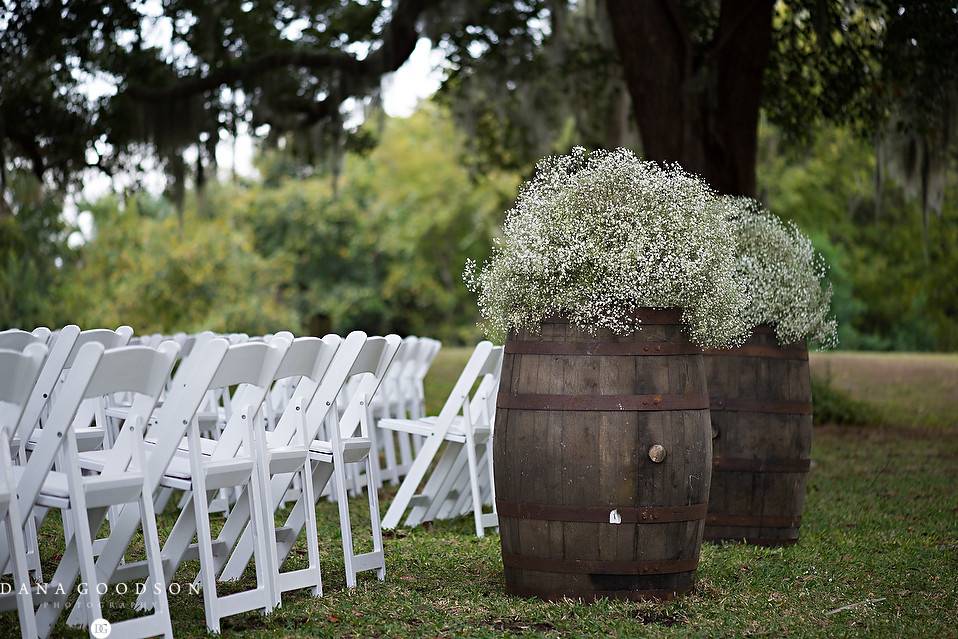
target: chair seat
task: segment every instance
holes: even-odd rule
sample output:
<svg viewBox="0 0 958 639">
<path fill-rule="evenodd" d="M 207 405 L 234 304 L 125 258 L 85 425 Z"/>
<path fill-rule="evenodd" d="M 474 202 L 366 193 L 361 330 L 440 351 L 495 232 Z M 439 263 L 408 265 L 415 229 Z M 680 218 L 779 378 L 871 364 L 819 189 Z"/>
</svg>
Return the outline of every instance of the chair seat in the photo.
<svg viewBox="0 0 958 639">
<path fill-rule="evenodd" d="M 221 408 L 216 411 L 199 411 L 195 414 L 200 423 L 201 428 L 205 430 L 219 422 L 225 422 L 225 412 Z M 130 410 L 130 405 L 116 405 L 107 408 L 105 412 L 106 416 L 125 420 Z M 162 406 L 162 401 L 157 403 L 156 409 Z"/>
<path fill-rule="evenodd" d="M 74 429 L 78 450 L 83 451 L 95 450 L 101 447 L 104 436 L 104 431 L 102 427 L 92 426 Z M 32 451 L 36 449 L 43 429 L 34 429 L 29 438 L 26 445 L 27 450 Z"/>
<path fill-rule="evenodd" d="M 127 503 L 137 499 L 143 484 L 143 474 L 135 471 L 128 471 L 120 475 L 107 476 L 97 475 L 81 477 L 81 485 L 89 508 Z M 69 507 L 69 486 L 66 474 L 58 471 L 50 471 L 44 479 L 39 500 L 41 504 L 59 507 Z M 19 484 L 25 471 L 25 467 L 13 466 L 15 479 Z"/>
<path fill-rule="evenodd" d="M 225 481 L 225 476 L 248 476 L 253 466 L 253 460 L 249 458 L 234 458 L 216 459 L 204 458 L 203 466 L 205 470 L 208 481 L 213 477 L 222 476 Z M 169 487 L 182 488 L 183 484 L 192 482 L 192 475 L 189 457 L 183 454 L 174 456 L 164 474 L 164 479 L 161 483 L 168 486 L 171 482 L 176 484 Z M 80 468 L 102 471 L 111 451 L 93 451 L 79 454 Z"/>
<path fill-rule="evenodd" d="M 383 419 L 378 422 L 378 426 L 386 429 L 418 435 L 428 436 L 434 433 L 437 421 L 437 417 L 427 417 L 419 419 Z M 462 443 L 466 440 L 462 417 L 456 417 L 446 432 L 445 439 Z"/>
<path fill-rule="evenodd" d="M 201 451 L 203 455 L 208 456 L 213 455 L 219 440 L 211 439 L 211 438 L 200 437 Z M 178 452 L 183 453 L 188 453 L 190 448 L 189 445 L 189 437 L 183 437 L 178 447 Z M 148 444 L 155 445 L 157 442 L 153 439 L 148 437 L 146 440 Z"/>
</svg>

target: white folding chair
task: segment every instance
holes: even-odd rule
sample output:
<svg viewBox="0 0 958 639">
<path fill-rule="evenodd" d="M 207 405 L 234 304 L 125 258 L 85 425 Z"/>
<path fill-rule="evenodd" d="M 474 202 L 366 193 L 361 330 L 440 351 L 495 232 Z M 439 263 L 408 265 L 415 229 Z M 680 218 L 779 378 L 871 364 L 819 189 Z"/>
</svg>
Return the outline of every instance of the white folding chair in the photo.
<svg viewBox="0 0 958 639">
<path fill-rule="evenodd" d="M 441 342 L 432 338 L 420 337 L 416 349 L 401 379 L 403 397 L 405 401 L 398 414 L 391 416 L 398 419 L 417 419 L 425 416 L 424 380 L 441 347 Z M 412 464 L 414 453 L 418 453 L 422 446 L 423 436 L 394 431 L 399 441 L 400 455 L 400 474 L 404 478 Z"/>
<path fill-rule="evenodd" d="M 405 408 L 408 402 L 406 394 L 409 387 L 407 379 L 411 369 L 415 367 L 418 350 L 419 338 L 414 336 L 408 336 L 403 339 L 394 359 L 387 372 L 380 389 L 373 400 L 371 409 L 374 420 L 405 417 Z M 402 439 L 406 439 L 405 446 L 409 446 L 408 436 L 404 433 L 395 433 L 391 431 L 384 431 L 379 433 L 378 443 L 383 451 L 385 462 L 383 474 L 390 484 L 397 485 L 404 471 L 396 455 L 398 442 L 402 447 Z"/>
<path fill-rule="evenodd" d="M 354 552 L 346 486 L 346 468 L 351 464 L 362 464 L 375 486 L 376 470 L 369 451 L 375 450 L 375 434 L 370 427 L 369 398 L 374 396 L 401 342 L 400 338 L 394 335 L 368 338 L 361 332 L 353 332 L 343 341 L 321 384 L 313 391 L 305 379 L 297 390 L 293 400 L 302 395 L 304 400 L 311 395 L 306 410 L 306 422 L 318 437 L 320 427 L 325 420 L 330 441 L 315 439 L 310 444 L 310 456 L 313 463 L 312 487 L 313 499 L 311 503 L 304 495 L 300 495 L 281 529 L 277 531 L 277 563 L 284 562 L 307 520 L 306 509 L 312 509 L 330 480 L 334 476 L 345 562 L 347 587 L 355 587 L 358 573 L 373 570 L 381 581 L 386 575 L 380 523 L 377 492 L 373 489 L 367 491 L 373 549 L 365 554 Z M 244 530 L 220 576 L 223 581 L 238 579 L 252 556 L 252 544 L 249 531 Z M 278 475 L 272 479 L 272 507 L 277 508 L 288 486 L 288 479 Z M 359 385 L 355 386 L 348 402 L 342 410 L 338 409 L 336 399 L 348 380 L 362 375 Z M 223 530 L 232 526 L 229 518 Z"/>
<path fill-rule="evenodd" d="M 276 506 L 272 499 L 275 482 L 284 481 L 288 484 L 294 477 L 299 476 L 307 499 L 312 499 L 312 468 L 308 451 L 314 435 L 308 425 L 304 400 L 306 388 L 314 388 L 320 380 L 330 380 L 328 370 L 342 340 L 338 336 L 330 335 L 321 340 L 310 337 L 297 339 L 292 342 L 274 376 L 277 382 L 293 377 L 302 378 L 300 396 L 294 396 L 273 432 L 266 432 L 262 421 L 256 426 L 262 430 L 257 441 L 256 466 L 261 492 L 253 502 L 259 507 L 267 505 L 260 514 L 267 528 L 266 544 L 273 605 L 280 605 L 282 591 L 310 587 L 316 596 L 323 594 L 318 547 L 318 534 L 314 512 L 306 521 L 306 539 L 309 561 L 308 568 L 283 572 L 276 556 L 276 530 L 272 523 Z M 213 545 L 220 550 L 213 556 L 217 571 L 225 562 L 228 554 L 250 520 L 251 501 L 240 500 L 231 511 L 223 528 Z M 345 382 L 345 373 L 338 383 L 340 387 Z"/>
<path fill-rule="evenodd" d="M 0 331 L 0 350 L 9 350 L 21 352 L 29 345 L 36 343 L 46 344 L 52 332 L 47 327 L 39 327 L 30 332 L 25 331 L 18 329 L 11 329 Z"/>
<path fill-rule="evenodd" d="M 81 614 L 78 622 L 89 627 L 92 622 L 102 617 L 100 593 L 96 576 L 93 536 L 99 529 L 106 509 L 119 504 L 136 505 L 137 518 L 142 526 L 149 576 L 161 585 L 153 613 L 115 623 L 114 630 L 118 636 L 129 637 L 173 636 L 160 560 L 159 543 L 143 443 L 143 432 L 173 365 L 178 348 L 174 342 L 164 343 L 157 349 L 141 346 L 115 348 L 108 351 L 99 342 L 91 341 L 80 349 L 61 388 L 52 404 L 47 422 L 25 467 L 14 467 L 19 501 L 24 507 L 37 505 L 61 510 L 65 531 L 68 519 L 73 534 L 67 536 L 67 548 L 53 577 L 45 586 L 44 592 L 70 592 L 58 577 L 77 568 L 88 586 L 80 596 L 75 607 Z M 137 397 L 121 434 L 113 447 L 103 452 L 104 466 L 98 474 L 82 476 L 75 433 L 76 417 L 84 402 L 120 392 L 136 393 Z M 49 635 L 50 627 L 40 622 L 38 630 L 41 636 Z M 65 460 L 60 471 L 52 469 L 58 456 Z M 43 596 L 41 612 L 50 601 Z M 30 514 L 21 512 L 22 520 Z"/>
<path fill-rule="evenodd" d="M 0 349 L 0 520 L 3 524 L 4 539 L 1 545 L 9 555 L 21 635 L 32 639 L 38 635 L 32 596 L 32 584 L 30 580 L 23 523 L 13 470 L 13 453 L 10 446 L 10 434 L 15 431 L 18 423 L 22 417 L 31 391 L 38 377 L 48 351 L 46 345 L 34 342 L 25 344 L 23 349 L 12 350 Z M 0 339 L 11 345 L 12 340 L 6 340 L 0 332 Z"/>
<path fill-rule="evenodd" d="M 157 490 L 170 462 L 221 366 L 228 350 L 228 341 L 221 339 L 211 339 L 203 346 L 201 355 L 186 361 L 178 368 L 166 400 L 156 413 L 156 421 L 149 424 L 148 435 L 155 443 L 148 448 L 145 464 L 146 487 L 150 496 Z M 95 564 L 95 582 L 107 584 L 145 578 L 151 583 L 160 585 L 158 596 L 165 596 L 165 577 L 161 568 L 154 566 L 151 560 L 121 564 L 130 542 L 144 520 L 138 507 L 128 504 L 120 509 L 119 516 L 110 523 L 110 533 L 107 543 L 100 544 L 100 553 Z M 77 545 L 70 542 L 66 547 L 56 571 L 50 581 L 62 585 L 61 589 L 47 592 L 37 612 L 38 629 L 41 637 L 49 636 L 66 603 L 80 573 Z M 118 464 L 96 451 L 80 455 L 80 461 L 86 468 L 102 469 L 105 476 L 114 469 L 122 469 L 126 464 Z M 97 507 L 89 511 L 90 530 L 98 530 L 106 517 L 107 507 Z M 75 605 L 67 622 L 72 625 L 82 625 L 87 615 L 84 606 Z M 125 426 L 132 421 L 134 425 L 142 419 L 139 411 L 128 415 L 121 438 L 133 437 Z"/>
<path fill-rule="evenodd" d="M 498 388 L 503 349 L 485 341 L 477 346 L 462 372 L 438 417 L 407 420 L 380 420 L 379 427 L 420 435 L 426 439 L 383 519 L 383 528 L 390 529 L 397 528 L 407 509 L 406 526 L 413 526 L 436 516 L 449 499 L 460 497 L 454 490 L 465 466 L 468 472 L 468 483 L 461 488 L 468 490 L 478 536 L 483 537 L 485 528 L 499 526 L 495 512 L 483 514 L 483 491 L 479 468 L 479 461 L 485 457 L 491 481 L 491 454 L 485 454 L 490 447 L 495 395 Z M 444 442 L 445 448 L 434 468 L 430 467 Z M 421 493 L 415 492 L 428 473 L 428 479 Z M 472 390 L 478 380 L 479 386 L 473 395 Z"/>
<path fill-rule="evenodd" d="M 268 614 L 274 607 L 270 558 L 266 542 L 270 538 L 269 525 L 260 516 L 264 510 L 258 501 L 262 494 L 258 473 L 254 472 L 256 464 L 255 450 L 262 448 L 262 430 L 257 424 L 262 405 L 291 343 L 290 334 L 275 335 L 269 343 L 240 340 L 230 349 L 209 388 L 216 389 L 240 386 L 233 397 L 233 412 L 219 440 L 201 439 L 197 418 L 192 420 L 188 431 L 188 452 L 174 455 L 160 483 L 165 487 L 189 491 L 192 497 L 180 514 L 163 547 L 164 568 L 168 579 L 190 555 L 190 542 L 195 534 L 197 540 L 196 549 L 200 563 L 199 579 L 202 585 L 207 629 L 212 632 L 220 633 L 220 620 L 224 617 L 259 609 Z M 219 489 L 242 487 L 252 520 L 255 555 L 256 588 L 223 596 L 217 594 L 215 553 L 209 518 L 209 502 Z M 148 588 L 138 598 L 138 605 L 147 606 L 156 598 L 154 589 Z"/>
<path fill-rule="evenodd" d="M 419 352 L 418 365 L 413 377 L 414 393 L 411 398 L 408 410 L 409 418 L 416 419 L 426 416 L 424 380 L 441 348 L 441 342 L 430 338 L 423 338 L 425 345 L 421 343 Z M 412 455 L 418 455 L 425 440 L 422 435 L 411 435 L 412 445 Z M 411 464 L 413 459 L 404 457 L 402 463 L 408 468 Z"/>
<path fill-rule="evenodd" d="M 108 349 L 126 345 L 132 335 L 132 328 L 123 325 L 116 330 L 100 329 L 81 331 L 76 325 L 68 325 L 52 334 L 43 327 L 33 332 L 38 336 L 47 336 L 49 351 L 17 429 L 12 435 L 13 446 L 18 450 L 18 461 L 22 466 L 38 440 L 52 400 L 61 386 L 80 349 L 86 343 L 97 343 Z M 95 410 L 94 402 L 85 402 L 78 411 L 75 419 L 76 427 L 74 432 L 81 450 L 97 448 L 103 444 L 104 428 L 91 426 Z M 36 528 L 44 519 L 48 509 L 41 507 L 34 510 L 35 519 L 28 522 L 28 558 L 31 574 L 38 580 L 42 579 L 42 570 L 38 551 L 33 545 L 36 535 Z M 71 521 L 68 517 L 64 522 L 66 537 L 72 536 Z"/>
<path fill-rule="evenodd" d="M 96 329 L 81 331 L 74 325 L 69 325 L 59 330 L 52 339 L 48 356 L 31 396 L 21 428 L 16 434 L 16 438 L 25 445 L 27 451 L 32 449 L 39 435 L 38 426 L 42 427 L 50 402 L 58 391 L 80 350 L 86 343 L 98 343 L 107 350 L 127 345 L 133 333 L 129 326 L 121 326 L 115 330 L 105 329 Z M 92 426 L 95 418 L 95 403 L 89 400 L 78 410 L 75 420 L 77 427 L 75 433 L 81 451 L 100 447 L 104 434 L 103 426 Z"/>
</svg>

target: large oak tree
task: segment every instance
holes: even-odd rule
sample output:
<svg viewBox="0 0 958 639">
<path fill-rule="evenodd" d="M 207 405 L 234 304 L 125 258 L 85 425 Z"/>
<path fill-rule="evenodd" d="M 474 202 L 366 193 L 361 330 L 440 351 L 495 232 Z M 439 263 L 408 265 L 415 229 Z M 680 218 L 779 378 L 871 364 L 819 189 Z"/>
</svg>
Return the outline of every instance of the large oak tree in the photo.
<svg viewBox="0 0 958 639">
<path fill-rule="evenodd" d="M 224 0 L 164 0 L 156 6 L 115 0 L 79 1 L 31 0 L 0 8 L 0 179 L 13 167 L 63 183 L 92 165 L 107 172 L 134 169 L 147 157 L 158 158 L 180 189 L 188 172 L 201 185 L 215 159 L 214 148 L 221 135 L 243 128 L 263 132 L 271 143 L 284 139 L 311 162 L 319 162 L 354 139 L 343 127 L 345 104 L 377 99 L 381 77 L 403 65 L 421 36 L 428 36 L 446 52 L 450 72 L 442 94 L 472 133 L 479 160 L 524 167 L 540 153 L 577 142 L 596 147 L 622 143 L 637 146 L 651 159 L 679 162 L 700 173 L 725 193 L 754 192 L 757 128 L 761 112 L 795 138 L 823 120 L 850 124 L 866 135 L 894 140 L 904 173 L 916 179 L 926 200 L 936 172 L 946 165 L 958 91 L 958 7 L 943 0 L 577 0 L 294 0 L 231 2 Z M 195 149 L 193 167 L 184 165 L 185 149 Z M 90 86 L 109 89 L 90 96 Z"/>
</svg>

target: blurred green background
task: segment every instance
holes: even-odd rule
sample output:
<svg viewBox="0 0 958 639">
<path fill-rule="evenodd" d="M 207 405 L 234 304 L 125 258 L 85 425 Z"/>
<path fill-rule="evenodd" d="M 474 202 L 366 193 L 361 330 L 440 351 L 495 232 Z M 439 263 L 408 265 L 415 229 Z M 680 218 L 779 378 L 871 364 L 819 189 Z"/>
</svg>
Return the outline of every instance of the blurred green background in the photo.
<svg viewBox="0 0 958 639">
<path fill-rule="evenodd" d="M 429 334 L 455 345 L 477 339 L 477 308 L 460 277 L 467 260 L 486 258 L 503 217 L 540 157 L 580 145 L 588 149 L 628 147 L 647 160 L 676 162 L 705 178 L 720 193 L 754 196 L 809 234 L 830 265 L 842 350 L 958 351 L 958 6 L 948 2 L 881 0 L 672 1 L 584 0 L 346 0 L 217 2 L 101 0 L 66 4 L 48 1 L 0 6 L 0 328 L 77 323 L 85 327 L 130 324 L 139 333 L 210 330 L 259 334 L 288 328 L 300 333 L 363 331 Z"/>
<path fill-rule="evenodd" d="M 9 176 L 15 214 L 0 219 L 0 325 L 27 327 L 75 322 L 83 326 L 132 325 L 138 333 L 210 330 L 261 333 L 284 329 L 319 334 L 352 330 L 427 334 L 455 344 L 478 338 L 476 305 L 460 279 L 467 258 L 483 260 L 520 182 L 532 170 L 478 169 L 469 160 L 465 135 L 443 107 L 427 101 L 409 118 L 369 118 L 363 129 L 376 144 L 346 152 L 337 172 L 309 168 L 284 150 L 263 151 L 255 157 L 260 177 L 208 183 L 202 193 L 188 192 L 181 210 L 167 199 L 135 191 L 77 205 L 94 223 L 84 237 L 62 217 L 63 199 L 24 172 Z M 958 350 L 958 179 L 950 172 L 940 215 L 932 212 L 924 225 L 921 207 L 891 178 L 876 184 L 876 158 L 872 146 L 843 128 L 824 127 L 805 145 L 785 144 L 775 127 L 762 123 L 758 165 L 759 195 L 779 216 L 796 221 L 830 262 L 842 349 L 883 350 Z"/>
</svg>

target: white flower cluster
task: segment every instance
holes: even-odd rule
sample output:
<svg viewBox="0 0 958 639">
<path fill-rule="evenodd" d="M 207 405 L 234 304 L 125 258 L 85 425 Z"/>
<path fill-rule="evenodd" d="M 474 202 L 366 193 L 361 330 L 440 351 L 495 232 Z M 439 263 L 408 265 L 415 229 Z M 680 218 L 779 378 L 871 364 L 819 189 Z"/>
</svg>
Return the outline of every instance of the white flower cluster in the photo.
<svg viewBox="0 0 958 639">
<path fill-rule="evenodd" d="M 732 228 L 715 194 L 702 180 L 677 166 L 641 161 L 629 150 L 586 152 L 579 147 L 570 154 L 541 160 L 534 178 L 521 188 L 515 207 L 507 213 L 502 237 L 495 242 L 490 260 L 478 272 L 474 263 L 466 266 L 465 280 L 478 295 L 480 310 L 490 336 L 500 338 L 510 330 L 525 328 L 535 330 L 543 318 L 562 315 L 584 330 L 608 329 L 624 335 L 640 328 L 633 312 L 639 308 L 681 308 L 690 339 L 704 347 L 731 347 L 742 343 L 752 325 L 747 323 L 749 299 L 737 277 Z"/>
<path fill-rule="evenodd" d="M 755 200 L 742 197 L 722 197 L 722 205 L 727 211 L 735 232 L 739 274 L 751 299 L 747 312 L 749 326 L 768 324 L 774 326 L 779 344 L 788 344 L 809 339 L 823 349 L 837 346 L 837 322 L 829 313 L 833 287 L 825 281 L 827 266 L 810 241 L 792 222 L 785 222 L 766 210 Z"/>
</svg>

